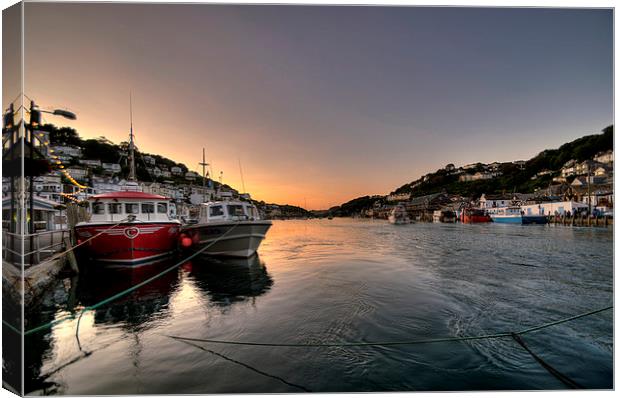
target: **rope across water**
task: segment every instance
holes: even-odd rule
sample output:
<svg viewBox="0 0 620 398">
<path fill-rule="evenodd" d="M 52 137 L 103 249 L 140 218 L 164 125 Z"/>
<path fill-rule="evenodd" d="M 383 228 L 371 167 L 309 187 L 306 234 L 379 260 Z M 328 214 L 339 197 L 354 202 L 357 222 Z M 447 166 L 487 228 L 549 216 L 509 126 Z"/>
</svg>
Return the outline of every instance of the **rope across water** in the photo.
<svg viewBox="0 0 620 398">
<path fill-rule="evenodd" d="M 300 343 L 274 343 L 252 342 L 234 341 L 194 338 L 170 335 L 164 336 L 180 340 L 218 344 L 273 347 L 292 347 L 299 348 L 306 347 L 310 348 L 331 347 L 364 347 L 381 346 L 385 347 L 390 346 L 423 344 L 446 342 L 468 341 L 512 337 L 515 335 L 522 335 L 567 322 L 595 314 L 612 309 L 613 305 L 603 308 L 579 314 L 574 316 L 515 332 L 506 332 L 474 336 L 469 336 L 445 338 L 414 340 L 395 341 L 373 342 L 353 342 L 331 343 L 312 343 L 308 344 Z"/>
</svg>

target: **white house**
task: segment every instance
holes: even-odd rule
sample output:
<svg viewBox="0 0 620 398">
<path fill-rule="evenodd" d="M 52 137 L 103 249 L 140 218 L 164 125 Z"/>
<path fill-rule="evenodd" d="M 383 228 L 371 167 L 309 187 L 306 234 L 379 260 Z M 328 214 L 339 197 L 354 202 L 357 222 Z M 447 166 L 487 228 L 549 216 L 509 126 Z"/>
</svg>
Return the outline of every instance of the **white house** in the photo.
<svg viewBox="0 0 620 398">
<path fill-rule="evenodd" d="M 565 165 L 561 170 L 561 176 L 565 178 L 576 175 L 576 172 L 574 164 L 570 164 L 572 165 Z"/>
<path fill-rule="evenodd" d="M 78 158 L 82 156 L 82 152 L 81 148 L 77 147 L 69 146 L 54 146 L 50 148 L 50 153 L 52 153 L 56 155 L 61 156 L 72 158 L 78 157 Z"/>
<path fill-rule="evenodd" d="M 100 160 L 90 159 L 80 159 L 79 162 L 81 164 L 90 167 L 102 167 L 102 163 Z"/>
<path fill-rule="evenodd" d="M 109 172 L 118 173 L 121 171 L 121 165 L 117 163 L 102 163 L 102 166 L 104 170 Z"/>
<path fill-rule="evenodd" d="M 183 172 L 181 168 L 177 166 L 174 166 L 170 168 L 170 170 L 173 175 L 182 175 Z"/>
<path fill-rule="evenodd" d="M 47 175 L 39 176 L 34 178 L 33 185 L 35 193 L 39 196 L 53 201 L 60 202 L 60 193 L 62 192 L 62 188 L 61 177 L 58 175 L 53 175 L 49 174 Z"/>
<path fill-rule="evenodd" d="M 66 170 L 70 176 L 71 175 L 74 179 L 78 180 L 83 179 L 87 176 L 88 172 L 89 171 L 83 168 L 73 167 L 69 167 L 71 168 L 66 168 Z"/>
<path fill-rule="evenodd" d="M 194 180 L 198 177 L 197 173 L 196 173 L 192 171 L 189 171 L 185 173 L 185 179 L 190 180 Z"/>
<path fill-rule="evenodd" d="M 614 160 L 613 157 L 613 152 L 614 151 L 610 150 L 609 151 L 603 152 L 598 153 L 594 158 L 594 161 L 605 164 L 612 164 Z"/>
<path fill-rule="evenodd" d="M 563 201 L 561 202 L 550 202 L 535 204 L 523 205 L 521 208 L 525 215 L 566 215 L 566 212 L 573 214 L 582 210 L 588 210 L 588 205 L 583 203 L 572 201 Z"/>
<path fill-rule="evenodd" d="M 401 193 L 399 194 L 394 194 L 387 196 L 387 201 L 390 202 L 406 201 L 410 199 L 411 195 L 411 193 Z"/>
<path fill-rule="evenodd" d="M 143 156 L 143 159 L 146 164 L 151 165 L 155 165 L 156 161 L 155 158 L 154 158 L 150 156 Z"/>
<path fill-rule="evenodd" d="M 487 194 L 482 194 L 479 200 L 479 208 L 487 209 L 510 206 L 514 198 L 511 196 L 493 196 L 487 197 Z"/>
<path fill-rule="evenodd" d="M 580 163 L 575 166 L 575 171 L 576 175 L 583 175 L 588 174 L 588 173 L 593 171 L 594 167 L 591 161 L 586 160 L 586 161 Z"/>
</svg>

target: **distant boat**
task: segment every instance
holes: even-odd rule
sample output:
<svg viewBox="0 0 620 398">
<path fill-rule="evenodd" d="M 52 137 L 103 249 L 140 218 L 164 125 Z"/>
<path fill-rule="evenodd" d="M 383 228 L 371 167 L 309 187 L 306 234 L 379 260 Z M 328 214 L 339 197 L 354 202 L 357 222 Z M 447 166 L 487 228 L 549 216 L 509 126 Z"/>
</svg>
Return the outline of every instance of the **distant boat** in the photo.
<svg viewBox="0 0 620 398">
<path fill-rule="evenodd" d="M 511 206 L 509 207 L 505 207 L 492 209 L 489 213 L 492 220 L 497 223 L 522 224 L 522 212 L 520 206 Z"/>
<path fill-rule="evenodd" d="M 450 210 L 437 210 L 433 212 L 433 222 L 440 223 L 454 223 L 456 220 L 456 216 L 454 211 Z"/>
<path fill-rule="evenodd" d="M 520 206 L 510 206 L 508 207 L 498 208 L 490 210 L 489 212 L 493 222 L 500 223 L 521 224 L 525 225 L 532 224 L 547 224 L 547 217 L 543 215 L 531 215 L 533 214 L 526 215 Z"/>
<path fill-rule="evenodd" d="M 411 222 L 411 221 L 404 206 L 399 204 L 394 207 L 390 212 L 388 217 L 388 221 L 392 224 L 398 225 L 403 224 L 407 224 Z"/>
<path fill-rule="evenodd" d="M 207 245 L 211 245 L 205 250 L 204 254 L 216 256 L 244 257 L 250 257 L 255 254 L 272 224 L 270 220 L 261 220 L 256 206 L 248 202 L 232 200 L 201 203 L 198 223 L 183 226 L 180 240 L 183 248 L 188 249 L 199 250 Z"/>
<path fill-rule="evenodd" d="M 461 222 L 466 223 L 482 223 L 491 222 L 492 220 L 486 211 L 482 209 L 470 208 L 464 208 L 461 213 Z"/>
</svg>

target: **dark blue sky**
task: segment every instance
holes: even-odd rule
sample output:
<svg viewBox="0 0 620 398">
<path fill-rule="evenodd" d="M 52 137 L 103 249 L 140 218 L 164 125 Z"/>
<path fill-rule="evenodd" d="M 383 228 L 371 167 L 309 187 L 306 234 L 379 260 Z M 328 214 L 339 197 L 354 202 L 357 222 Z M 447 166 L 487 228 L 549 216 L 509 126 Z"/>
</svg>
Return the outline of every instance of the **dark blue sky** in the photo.
<svg viewBox="0 0 620 398">
<path fill-rule="evenodd" d="M 239 186 L 238 157 L 243 161 L 247 187 L 257 198 L 299 204 L 306 198 L 309 207 L 320 208 L 364 194 L 384 193 L 448 163 L 492 162 L 530 158 L 540 151 L 600 130 L 613 122 L 613 26 L 611 10 L 360 7 L 63 4 L 28 3 L 26 7 L 26 91 L 43 103 L 68 106 L 80 115 L 75 125 L 85 136 L 106 135 L 116 142 L 126 138 L 128 121 L 123 117 L 110 120 L 106 114 L 127 114 L 128 90 L 133 89 L 136 130 L 142 149 L 174 158 L 195 169 L 203 144 L 216 170 L 224 170 L 227 182 Z"/>
</svg>

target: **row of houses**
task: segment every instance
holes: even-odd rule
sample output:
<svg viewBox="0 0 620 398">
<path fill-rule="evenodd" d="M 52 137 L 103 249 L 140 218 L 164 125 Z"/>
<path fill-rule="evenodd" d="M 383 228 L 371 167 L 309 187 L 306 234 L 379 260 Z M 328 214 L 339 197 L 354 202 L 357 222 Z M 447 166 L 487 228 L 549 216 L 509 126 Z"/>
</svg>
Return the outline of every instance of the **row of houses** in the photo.
<svg viewBox="0 0 620 398">
<path fill-rule="evenodd" d="M 122 171 L 122 167 L 120 163 L 103 162 L 99 159 L 82 159 L 83 153 L 81 148 L 75 146 L 63 145 L 55 145 L 57 146 L 42 147 L 44 154 L 48 157 L 54 155 L 61 161 L 65 163 L 77 163 L 81 166 L 72 166 L 67 169 L 73 177 L 79 180 L 86 177 L 90 170 L 102 169 L 104 175 L 114 175 L 118 174 Z M 178 177 L 183 177 L 190 182 L 196 180 L 199 176 L 195 171 L 184 171 L 184 169 L 178 166 L 169 167 L 164 164 L 157 164 L 155 157 L 146 155 L 142 157 L 148 172 L 151 176 L 167 178 Z M 47 132 L 38 132 L 42 134 Z"/>
<path fill-rule="evenodd" d="M 373 207 L 362 212 L 363 216 L 379 218 L 386 218 L 396 202 L 404 205 L 410 216 L 416 219 L 432 219 L 432 213 L 437 210 L 451 210 L 456 211 L 468 206 L 472 206 L 487 210 L 515 205 L 526 207 L 531 210 L 537 208 L 544 213 L 538 214 L 552 215 L 557 214 L 562 215 L 578 210 L 598 210 L 602 212 L 609 212 L 613 210 L 614 204 L 613 183 L 607 179 L 601 180 L 592 177 L 593 181 L 588 185 L 583 183 L 581 178 L 577 179 L 571 184 L 561 184 L 553 185 L 546 189 L 527 194 L 515 193 L 493 195 L 483 194 L 478 198 L 472 199 L 446 193 L 438 193 L 416 197 L 406 197 L 406 195 L 388 195 L 386 204 L 377 201 Z"/>
<path fill-rule="evenodd" d="M 66 168 L 67 172 L 74 178 L 79 181 L 83 180 L 90 175 L 114 176 L 120 174 L 122 170 L 121 164 L 117 163 L 110 163 L 102 162 L 99 160 L 83 159 L 79 161 L 84 167 L 72 166 Z M 179 167 L 175 166 L 170 168 L 170 170 L 165 170 L 159 167 L 147 167 L 146 169 L 149 174 L 154 177 L 173 178 L 171 177 L 181 176 L 190 181 L 194 181 L 199 178 L 198 172 L 190 171 L 185 172 Z M 94 169 L 102 169 L 102 172 L 96 171 Z"/>
</svg>

